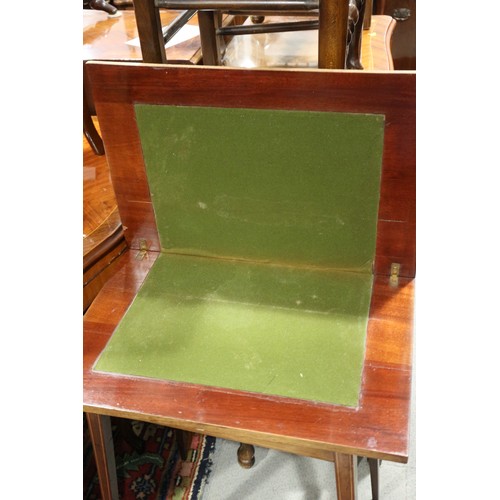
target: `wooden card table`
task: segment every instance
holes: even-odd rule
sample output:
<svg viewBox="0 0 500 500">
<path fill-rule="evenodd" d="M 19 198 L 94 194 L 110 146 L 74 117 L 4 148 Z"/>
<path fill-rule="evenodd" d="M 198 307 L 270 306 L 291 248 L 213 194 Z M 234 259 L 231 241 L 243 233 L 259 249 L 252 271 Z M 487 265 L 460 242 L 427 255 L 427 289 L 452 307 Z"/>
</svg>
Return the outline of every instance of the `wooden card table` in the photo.
<svg viewBox="0 0 500 500">
<path fill-rule="evenodd" d="M 217 67 L 107 63 L 90 63 L 88 67 L 113 184 L 128 248 L 117 269 L 84 315 L 84 402 L 96 456 L 103 498 L 118 498 L 109 417 L 114 416 L 145 421 L 334 462 L 338 499 L 356 499 L 356 456 L 406 463 L 408 457 L 415 262 L 415 73 L 317 70 L 252 70 Z"/>
</svg>

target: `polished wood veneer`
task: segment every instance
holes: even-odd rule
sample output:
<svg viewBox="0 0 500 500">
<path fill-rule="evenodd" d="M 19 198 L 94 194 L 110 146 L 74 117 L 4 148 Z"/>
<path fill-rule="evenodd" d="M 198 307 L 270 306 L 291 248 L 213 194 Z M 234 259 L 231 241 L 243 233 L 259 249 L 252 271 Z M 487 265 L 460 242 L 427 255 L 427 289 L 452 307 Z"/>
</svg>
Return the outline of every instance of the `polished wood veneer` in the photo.
<svg viewBox="0 0 500 500">
<path fill-rule="evenodd" d="M 84 340 L 84 409 L 91 412 L 142 420 L 183 429 L 329 460 L 333 460 L 333 451 L 403 462 L 407 462 L 408 446 L 408 427 L 411 375 L 412 304 L 414 289 L 412 280 L 401 279 L 397 289 L 390 286 L 388 277 L 378 277 L 375 282 L 367 336 L 367 348 L 364 368 L 360 405 L 357 409 L 240 392 L 187 384 L 120 376 L 92 371 L 92 366 L 140 287 L 156 257 L 156 253 L 150 253 L 141 261 L 136 260 L 136 253 L 132 250 L 124 257 L 119 269 L 102 290 L 98 302 L 93 303 L 85 317 Z"/>
<path fill-rule="evenodd" d="M 224 68 L 107 64 L 93 63 L 88 67 L 117 201 L 129 249 L 121 258 L 116 272 L 105 285 L 84 316 L 84 410 L 97 416 L 117 416 L 137 419 L 336 462 L 338 499 L 354 499 L 356 486 L 353 454 L 405 463 L 408 458 L 415 258 L 415 72 L 381 73 L 333 71 L 231 70 Z M 160 249 L 133 107 L 135 102 L 176 105 L 292 109 L 384 114 L 386 118 L 382 178 L 373 290 L 368 327 L 359 407 L 353 408 L 190 384 L 94 372 L 92 367 L 141 286 Z M 397 283 L 390 279 L 391 266 L 395 261 L 401 265 Z M 100 442 L 106 455 L 106 445 L 104 437 Z M 98 418 L 94 423 L 98 430 L 102 423 Z M 145 241 L 148 249 L 141 251 Z"/>
<path fill-rule="evenodd" d="M 124 237 L 122 225 L 110 176 L 108 164 L 105 156 L 95 154 L 87 140 L 83 139 L 83 311 L 87 309 L 107 280 L 112 274 L 119 259 L 127 247 Z M 95 127 L 99 130 L 99 125 L 94 118 Z"/>
<path fill-rule="evenodd" d="M 107 220 L 113 217 L 113 213 L 117 211 L 117 205 L 114 190 L 111 181 L 109 169 L 105 156 L 96 155 L 84 137 L 83 140 L 83 153 L 82 157 L 83 169 L 82 175 L 83 183 L 83 236 L 86 248 L 85 253 L 95 246 L 100 238 L 94 238 L 99 228 L 104 225 Z M 97 119 L 94 119 L 95 126 L 99 129 Z M 109 233 L 112 231 L 111 227 L 105 231 Z M 113 221 L 110 225 L 114 226 Z"/>
<path fill-rule="evenodd" d="M 161 67 L 144 72 L 145 66 L 123 66 L 122 79 L 113 82 L 113 87 L 106 84 L 107 77 L 113 75 L 117 69 L 114 64 L 101 68 L 93 79 L 94 93 L 100 97 L 99 117 L 110 113 L 120 126 L 121 134 L 114 134 L 114 125 L 101 123 L 103 137 L 108 146 L 108 161 L 121 167 L 110 170 L 122 221 L 127 228 L 125 235 L 131 247 L 139 249 L 141 240 L 147 240 L 150 251 L 160 251 L 160 247 L 135 117 L 133 103 L 146 100 L 156 104 L 310 110 L 384 114 L 386 118 L 385 140 L 378 223 L 375 274 L 389 275 L 393 261 L 401 264 L 400 276 L 411 277 L 415 276 L 415 128 L 416 112 L 414 104 L 415 92 L 415 72 L 377 73 L 356 71 L 334 72 L 327 70 L 231 70 L 232 86 L 227 85 L 226 68 L 186 67 L 175 66 Z M 172 83 L 170 91 L 165 93 L 165 77 Z M 199 78 L 194 78 L 196 71 L 203 71 L 202 88 Z M 98 63 L 90 63 L 88 69 L 91 73 Z M 193 78 L 186 78 L 185 70 L 189 70 Z M 123 137 L 127 137 L 127 148 L 123 148 Z M 309 88 L 317 88 L 313 94 Z"/>
</svg>

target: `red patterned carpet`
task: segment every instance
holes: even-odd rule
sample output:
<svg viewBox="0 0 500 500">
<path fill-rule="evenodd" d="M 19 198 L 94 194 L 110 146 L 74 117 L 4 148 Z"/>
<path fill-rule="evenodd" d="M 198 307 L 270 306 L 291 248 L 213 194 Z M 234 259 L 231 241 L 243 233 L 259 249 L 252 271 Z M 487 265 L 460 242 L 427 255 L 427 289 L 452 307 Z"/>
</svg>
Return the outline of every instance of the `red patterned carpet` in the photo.
<svg viewBox="0 0 500 500">
<path fill-rule="evenodd" d="M 202 490 L 211 471 L 212 457 L 215 447 L 215 438 L 207 436 L 194 435 L 186 461 L 181 459 L 173 430 L 169 428 L 147 423 L 112 418 L 119 492 L 121 500 L 195 500 L 201 497 Z M 84 416 L 83 435 L 84 443 L 83 500 L 100 500 L 100 492 L 94 459 L 85 417 Z M 125 438 L 125 434 L 133 435 L 134 439 Z M 135 444 L 130 443 L 135 439 Z"/>
</svg>

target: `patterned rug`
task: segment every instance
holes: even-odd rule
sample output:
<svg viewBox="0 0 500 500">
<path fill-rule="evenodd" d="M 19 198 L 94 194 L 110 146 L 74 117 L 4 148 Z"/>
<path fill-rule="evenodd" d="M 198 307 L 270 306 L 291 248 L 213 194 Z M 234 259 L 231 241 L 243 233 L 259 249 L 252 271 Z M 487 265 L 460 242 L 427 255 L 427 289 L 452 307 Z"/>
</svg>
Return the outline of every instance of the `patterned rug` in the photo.
<svg viewBox="0 0 500 500">
<path fill-rule="evenodd" d="M 199 500 L 211 470 L 213 453 L 215 449 L 215 438 L 201 435 L 194 435 L 186 460 L 181 459 L 175 437 L 174 431 L 170 428 L 142 422 L 112 418 L 112 423 L 119 492 L 121 500 Z M 100 492 L 95 463 L 86 420 L 84 416 L 83 500 L 101 500 Z"/>
</svg>

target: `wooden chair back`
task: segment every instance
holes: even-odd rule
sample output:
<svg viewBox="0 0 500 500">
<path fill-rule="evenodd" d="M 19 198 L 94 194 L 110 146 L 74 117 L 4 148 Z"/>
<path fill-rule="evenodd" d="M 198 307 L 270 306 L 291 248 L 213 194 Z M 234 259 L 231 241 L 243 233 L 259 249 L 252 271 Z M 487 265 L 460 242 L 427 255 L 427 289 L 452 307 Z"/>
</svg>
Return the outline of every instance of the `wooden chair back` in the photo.
<svg viewBox="0 0 500 500">
<path fill-rule="evenodd" d="M 326 2 L 315 0 L 281 0 L 277 2 L 269 2 L 265 0 L 240 0 L 229 2 L 224 0 L 135 0 L 134 4 L 144 62 L 157 63 L 167 63 L 161 35 L 162 30 L 159 15 L 159 9 L 174 9 L 198 10 L 199 24 L 204 65 L 220 65 L 225 44 L 228 38 L 237 35 L 319 29 L 318 53 L 318 67 L 330 69 L 362 69 L 360 60 L 361 40 L 366 0 L 334 0 Z M 239 21 L 249 16 L 257 17 L 267 15 L 290 15 L 315 16 L 312 20 L 294 22 L 257 24 L 250 26 L 242 26 Z M 232 27 L 225 25 L 222 20 L 222 13 L 228 13 L 236 17 L 231 20 Z"/>
</svg>

